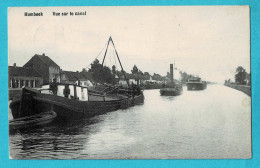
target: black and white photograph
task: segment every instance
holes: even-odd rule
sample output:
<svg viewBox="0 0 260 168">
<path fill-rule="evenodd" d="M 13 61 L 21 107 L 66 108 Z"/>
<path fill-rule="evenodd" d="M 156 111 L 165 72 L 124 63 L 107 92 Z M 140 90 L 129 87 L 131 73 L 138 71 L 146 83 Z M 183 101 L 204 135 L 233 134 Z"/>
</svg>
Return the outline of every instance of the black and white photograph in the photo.
<svg viewBox="0 0 260 168">
<path fill-rule="evenodd" d="M 248 159 L 252 157 L 251 108 L 250 28 L 250 6 L 85 6 L 79 7 L 68 6 L 64 7 L 8 7 L 8 89 L 9 159 L 149 159 Z"/>
</svg>

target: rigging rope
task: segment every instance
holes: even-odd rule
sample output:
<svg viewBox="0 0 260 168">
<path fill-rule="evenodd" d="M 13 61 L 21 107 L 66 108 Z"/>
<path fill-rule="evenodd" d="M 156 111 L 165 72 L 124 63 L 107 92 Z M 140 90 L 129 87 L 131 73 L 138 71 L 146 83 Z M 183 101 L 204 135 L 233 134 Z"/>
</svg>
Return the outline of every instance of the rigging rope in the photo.
<svg viewBox="0 0 260 168">
<path fill-rule="evenodd" d="M 115 52 L 113 49 L 113 53 L 115 64 L 116 70 L 117 68 L 116 57 Z"/>
<path fill-rule="evenodd" d="M 103 48 L 95 58 L 86 68 L 86 71 L 88 67 L 89 68 L 92 63 L 98 58 L 105 48 L 106 47 L 106 43 Z"/>
<path fill-rule="evenodd" d="M 105 53 L 101 66 L 100 72 L 96 83 L 95 88 L 96 88 L 100 75 L 101 72 L 102 74 L 102 70 L 104 63 L 104 62 L 108 49 L 109 44 L 111 41 L 112 44 L 117 57 L 122 70 L 123 74 L 129 88 L 129 83 L 127 79 L 122 65 L 117 52 L 113 41 L 110 35 L 109 41 L 108 39 L 106 50 Z"/>
<path fill-rule="evenodd" d="M 113 50 L 113 53 L 115 65 L 115 76 L 116 74 L 118 78 L 121 79 L 120 75 L 117 73 L 117 65 L 116 61 L 117 63 L 116 58 L 115 50 Z"/>
<path fill-rule="evenodd" d="M 110 53 L 110 66 L 112 71 L 112 67 L 111 64 L 112 66 L 111 59 L 111 50 Z"/>
</svg>

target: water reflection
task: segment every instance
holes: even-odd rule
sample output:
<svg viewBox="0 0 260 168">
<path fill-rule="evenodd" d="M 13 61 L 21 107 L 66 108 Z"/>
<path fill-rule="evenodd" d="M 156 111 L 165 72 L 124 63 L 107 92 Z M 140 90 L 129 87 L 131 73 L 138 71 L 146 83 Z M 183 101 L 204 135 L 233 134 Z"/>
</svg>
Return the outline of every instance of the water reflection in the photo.
<svg viewBox="0 0 260 168">
<path fill-rule="evenodd" d="M 242 104 L 245 100 L 250 101 L 250 97 L 236 90 L 222 86 L 209 86 L 206 90 L 198 91 L 188 91 L 184 88 L 183 94 L 179 96 L 160 96 L 159 90 L 147 90 L 144 92 L 145 96 L 145 104 L 124 110 L 120 110 L 91 118 L 64 124 L 51 124 L 47 126 L 18 132 L 10 134 L 10 154 L 13 158 L 22 159 L 154 159 L 158 158 L 162 159 L 181 158 L 222 158 L 249 157 L 251 144 L 251 118 L 250 107 Z"/>
</svg>

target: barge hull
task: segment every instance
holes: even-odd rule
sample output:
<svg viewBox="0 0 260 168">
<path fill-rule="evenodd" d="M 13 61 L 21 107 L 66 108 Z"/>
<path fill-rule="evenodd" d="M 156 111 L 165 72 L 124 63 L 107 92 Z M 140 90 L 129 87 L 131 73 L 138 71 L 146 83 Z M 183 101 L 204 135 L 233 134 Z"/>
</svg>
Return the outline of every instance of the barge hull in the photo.
<svg viewBox="0 0 260 168">
<path fill-rule="evenodd" d="M 163 88 L 161 89 L 160 90 L 160 94 L 163 96 L 176 96 L 182 94 L 182 90 L 177 90 L 174 88 Z"/>
<path fill-rule="evenodd" d="M 80 101 L 58 96 L 45 94 L 41 94 L 24 88 L 22 98 L 19 100 L 13 101 L 10 105 L 11 110 L 14 118 L 18 118 L 41 113 L 41 112 L 53 110 L 57 115 L 57 119 L 68 120 L 72 120 L 92 117 L 96 115 L 104 114 L 104 113 L 118 110 L 119 109 L 123 109 L 139 104 L 143 104 L 144 100 L 143 92 L 137 96 L 129 98 L 119 100 L 103 101 Z"/>
<path fill-rule="evenodd" d="M 202 83 L 186 83 L 187 87 L 187 90 L 202 90 L 206 89 L 206 84 Z"/>
</svg>

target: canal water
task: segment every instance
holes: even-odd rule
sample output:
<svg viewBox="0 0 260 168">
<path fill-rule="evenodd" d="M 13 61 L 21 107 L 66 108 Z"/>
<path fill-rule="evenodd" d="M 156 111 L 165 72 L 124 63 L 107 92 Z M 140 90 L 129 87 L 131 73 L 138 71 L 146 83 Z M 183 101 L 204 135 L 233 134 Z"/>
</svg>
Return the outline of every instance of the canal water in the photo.
<svg viewBox="0 0 260 168">
<path fill-rule="evenodd" d="M 10 133 L 10 158 L 19 159 L 179 159 L 202 158 L 251 158 L 251 101 L 250 97 L 243 93 L 228 87 L 217 85 L 208 85 L 208 89 L 201 91 L 187 91 L 185 86 L 183 95 L 172 97 L 160 96 L 159 90 L 144 90 L 145 103 L 125 110 L 120 110 L 77 122 L 58 125 L 54 124 L 44 127 L 20 132 Z"/>
</svg>

